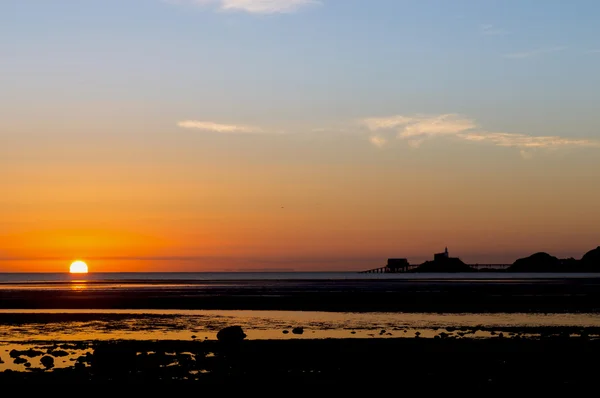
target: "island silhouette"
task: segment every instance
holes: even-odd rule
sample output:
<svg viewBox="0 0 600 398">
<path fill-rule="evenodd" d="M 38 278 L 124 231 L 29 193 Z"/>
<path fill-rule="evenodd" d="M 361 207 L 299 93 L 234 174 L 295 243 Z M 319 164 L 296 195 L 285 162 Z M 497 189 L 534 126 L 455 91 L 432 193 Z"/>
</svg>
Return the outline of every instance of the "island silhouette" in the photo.
<svg viewBox="0 0 600 398">
<path fill-rule="evenodd" d="M 454 273 L 495 271 L 493 272 L 534 273 L 593 273 L 600 272 L 600 246 L 584 254 L 579 260 L 572 258 L 560 259 L 545 252 L 539 252 L 526 257 L 517 259 L 513 264 L 466 264 L 460 258 L 450 257 L 447 247 L 443 253 L 434 253 L 434 259 L 417 265 L 411 264 L 404 258 L 389 258 L 386 266 L 364 271 L 361 273 Z"/>
</svg>

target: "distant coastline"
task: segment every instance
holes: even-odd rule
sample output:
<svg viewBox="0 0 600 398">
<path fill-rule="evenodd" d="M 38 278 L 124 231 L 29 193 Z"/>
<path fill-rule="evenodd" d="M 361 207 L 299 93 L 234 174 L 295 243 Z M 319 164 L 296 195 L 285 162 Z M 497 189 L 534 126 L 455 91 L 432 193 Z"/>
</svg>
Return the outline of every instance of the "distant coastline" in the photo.
<svg viewBox="0 0 600 398">
<path fill-rule="evenodd" d="M 457 257 L 450 257 L 447 247 L 444 252 L 434 254 L 434 259 L 417 265 L 411 264 L 404 258 L 389 258 L 386 266 L 367 270 L 361 273 L 454 273 L 487 272 L 530 273 L 593 273 L 600 272 L 600 246 L 584 254 L 581 259 L 568 258 L 560 259 L 545 252 L 538 252 L 527 257 L 518 259 L 513 264 L 467 264 Z"/>
</svg>

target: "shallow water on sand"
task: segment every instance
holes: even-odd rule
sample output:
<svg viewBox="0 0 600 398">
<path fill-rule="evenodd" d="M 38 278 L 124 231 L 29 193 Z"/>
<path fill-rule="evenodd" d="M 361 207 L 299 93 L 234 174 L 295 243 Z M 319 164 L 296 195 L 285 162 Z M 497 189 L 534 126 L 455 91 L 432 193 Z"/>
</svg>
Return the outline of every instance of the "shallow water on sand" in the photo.
<svg viewBox="0 0 600 398">
<path fill-rule="evenodd" d="M 572 330 L 589 328 L 600 330 L 600 314 L 530 314 L 508 313 L 480 314 L 384 313 L 357 313 L 290 311 L 229 311 L 175 310 L 0 310 L 0 341 L 9 342 L 38 341 L 144 340 L 209 340 L 216 339 L 217 332 L 226 326 L 240 325 L 251 340 L 274 339 L 379 338 L 431 337 L 444 333 L 448 336 L 476 338 L 493 336 L 503 332 L 512 334 L 517 330 L 564 328 Z"/>
</svg>

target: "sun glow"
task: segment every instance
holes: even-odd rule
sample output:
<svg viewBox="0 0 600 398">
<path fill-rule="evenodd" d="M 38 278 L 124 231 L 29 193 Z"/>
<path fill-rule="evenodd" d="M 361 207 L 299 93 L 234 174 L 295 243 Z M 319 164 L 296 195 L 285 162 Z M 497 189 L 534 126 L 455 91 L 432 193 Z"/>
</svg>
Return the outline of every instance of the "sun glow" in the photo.
<svg viewBox="0 0 600 398">
<path fill-rule="evenodd" d="M 86 263 L 82 261 L 74 261 L 70 266 L 70 273 L 74 273 L 79 274 L 88 273 L 88 267 Z"/>
</svg>

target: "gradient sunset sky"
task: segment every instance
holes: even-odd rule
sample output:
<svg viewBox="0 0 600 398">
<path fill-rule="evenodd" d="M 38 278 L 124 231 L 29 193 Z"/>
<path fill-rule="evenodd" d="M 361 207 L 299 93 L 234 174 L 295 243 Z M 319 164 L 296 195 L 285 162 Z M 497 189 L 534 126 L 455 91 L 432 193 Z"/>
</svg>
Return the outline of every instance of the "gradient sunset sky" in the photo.
<svg viewBox="0 0 600 398">
<path fill-rule="evenodd" d="M 417 264 L 445 248 L 466 262 L 506 263 L 538 251 L 575 258 L 600 244 L 600 1 L 591 0 L 0 0 L 0 272 L 66 271 L 72 259 L 86 259 L 92 271 L 215 271 L 249 269 L 352 270 L 382 266 L 388 257 L 405 257 Z"/>
</svg>

